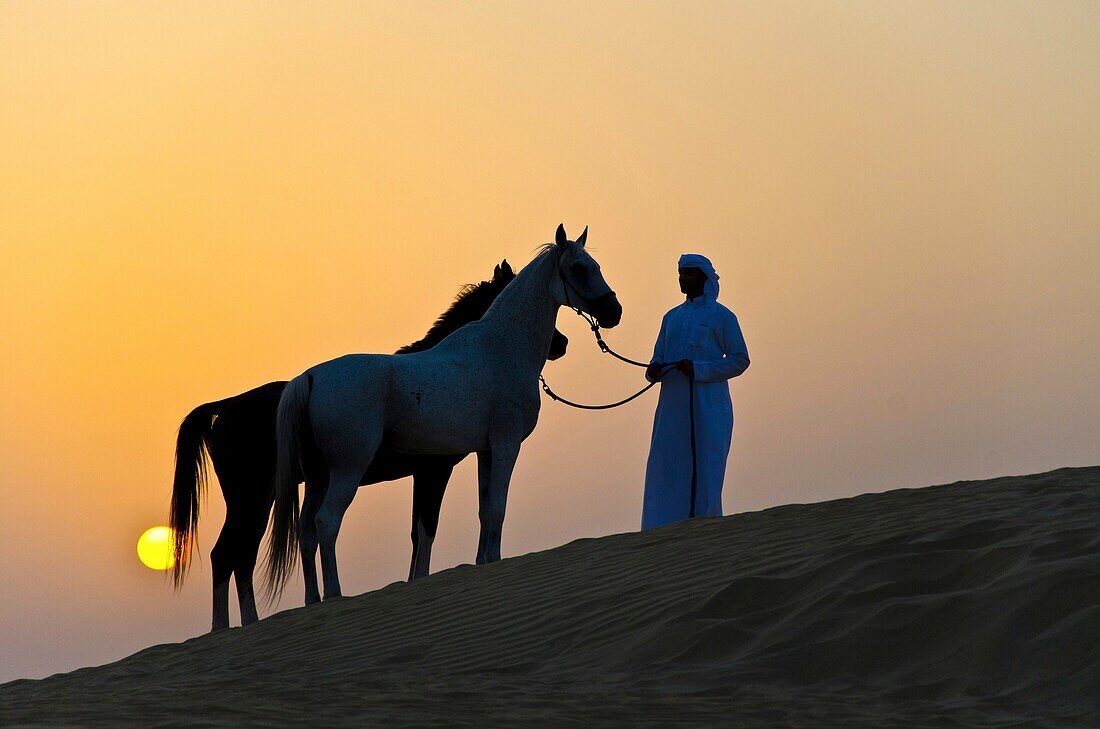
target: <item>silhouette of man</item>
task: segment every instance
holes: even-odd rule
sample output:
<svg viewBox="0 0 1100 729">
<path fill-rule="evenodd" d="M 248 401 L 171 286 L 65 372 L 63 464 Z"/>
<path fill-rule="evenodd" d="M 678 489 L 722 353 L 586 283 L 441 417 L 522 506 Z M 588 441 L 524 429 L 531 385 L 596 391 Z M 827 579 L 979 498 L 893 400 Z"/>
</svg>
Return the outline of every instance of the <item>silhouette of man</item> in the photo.
<svg viewBox="0 0 1100 729">
<path fill-rule="evenodd" d="M 720 280 L 708 258 L 697 254 L 685 254 L 679 258 L 679 284 L 686 301 L 665 314 L 645 378 L 661 382 L 646 473 L 642 525 L 644 531 L 693 516 L 722 516 L 721 495 L 733 428 L 733 410 L 727 380 L 742 374 L 750 364 L 747 348 L 736 315 L 717 301 Z"/>
</svg>

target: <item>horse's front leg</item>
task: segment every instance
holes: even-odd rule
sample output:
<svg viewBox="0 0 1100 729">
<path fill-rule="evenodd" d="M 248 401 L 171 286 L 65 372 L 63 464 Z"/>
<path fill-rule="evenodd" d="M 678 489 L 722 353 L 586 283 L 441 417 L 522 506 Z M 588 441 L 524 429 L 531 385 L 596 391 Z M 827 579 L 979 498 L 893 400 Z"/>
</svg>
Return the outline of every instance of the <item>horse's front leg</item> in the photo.
<svg viewBox="0 0 1100 729">
<path fill-rule="evenodd" d="M 414 472 L 412 530 L 411 536 L 413 548 L 408 581 L 429 575 L 432 546 L 437 531 L 439 514 L 443 497 L 454 468 L 453 463 L 427 465 Z"/>
<path fill-rule="evenodd" d="M 479 516 L 481 528 L 476 563 L 483 564 L 500 560 L 502 529 L 505 514 L 509 484 L 513 469 L 519 453 L 519 443 L 512 443 L 493 444 L 491 451 L 478 451 L 479 501 Z"/>
</svg>

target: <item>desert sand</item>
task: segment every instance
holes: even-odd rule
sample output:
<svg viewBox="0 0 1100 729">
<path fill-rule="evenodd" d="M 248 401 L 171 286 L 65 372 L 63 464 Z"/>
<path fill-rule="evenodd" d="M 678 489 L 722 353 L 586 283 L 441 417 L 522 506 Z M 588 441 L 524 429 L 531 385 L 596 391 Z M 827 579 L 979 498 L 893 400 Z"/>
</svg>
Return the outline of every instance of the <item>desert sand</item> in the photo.
<svg viewBox="0 0 1100 729">
<path fill-rule="evenodd" d="M 883 493 L 678 524 L 658 530 L 579 541 L 483 567 L 461 566 L 412 584 L 395 584 L 365 595 L 277 613 L 254 626 L 150 648 L 110 665 L 0 686 L 0 725 L 173 726 L 339 725 L 356 726 L 731 726 L 1100 727 L 1100 466 Z"/>
</svg>

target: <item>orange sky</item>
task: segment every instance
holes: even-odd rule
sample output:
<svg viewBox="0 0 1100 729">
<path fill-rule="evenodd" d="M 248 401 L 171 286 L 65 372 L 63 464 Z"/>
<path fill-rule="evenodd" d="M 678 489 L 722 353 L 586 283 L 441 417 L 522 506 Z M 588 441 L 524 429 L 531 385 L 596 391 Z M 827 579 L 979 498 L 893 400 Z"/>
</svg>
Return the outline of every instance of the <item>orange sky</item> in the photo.
<svg viewBox="0 0 1100 729">
<path fill-rule="evenodd" d="M 181 596 L 137 562 L 132 543 L 167 513 L 175 429 L 188 410 L 351 351 L 389 351 L 418 338 L 463 283 L 484 279 L 502 257 L 522 266 L 561 221 L 574 233 L 590 225 L 590 245 L 626 310 L 608 341 L 629 356 L 648 357 L 662 312 L 678 302 L 675 260 L 685 249 L 708 254 L 722 277 L 722 300 L 740 316 L 754 365 L 732 386 L 737 422 L 725 494 L 727 513 L 908 486 L 1100 463 L 1100 309 L 1096 288 L 1100 265 L 1100 11 L 1094 3 L 733 3 L 361 4 L 325 3 L 7 3 L 0 6 L 0 381 L 0 585 L 0 681 L 79 667 L 203 632 L 209 625 L 209 561 L 196 565 Z M 579 413 L 548 403 L 513 476 L 503 547 L 507 556 L 637 527 L 654 396 L 612 413 Z M 407 569 L 410 495 L 408 481 L 362 489 L 345 522 L 341 548 L 343 587 L 352 595 L 403 578 Z M 615 400 L 638 387 L 638 374 L 599 355 L 581 322 L 567 312 L 558 323 L 572 339 L 570 355 L 545 373 L 563 395 L 586 401 Z M 473 462 L 459 466 L 444 506 L 434 566 L 472 561 L 478 539 Z M 221 525 L 221 502 L 215 490 L 200 528 L 205 550 Z M 301 604 L 296 583 L 281 606 Z"/>
</svg>

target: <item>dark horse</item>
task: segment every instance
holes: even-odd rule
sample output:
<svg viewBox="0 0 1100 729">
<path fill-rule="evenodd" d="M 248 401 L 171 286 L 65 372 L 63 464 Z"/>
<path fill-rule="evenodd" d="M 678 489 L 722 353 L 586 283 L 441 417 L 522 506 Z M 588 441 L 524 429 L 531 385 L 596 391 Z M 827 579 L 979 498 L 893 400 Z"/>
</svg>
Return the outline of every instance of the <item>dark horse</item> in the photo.
<svg viewBox="0 0 1100 729">
<path fill-rule="evenodd" d="M 211 553 L 213 584 L 212 630 L 229 627 L 229 579 L 234 574 L 243 626 L 258 620 L 252 577 L 273 501 L 272 484 L 276 466 L 276 409 L 287 382 L 278 380 L 229 398 L 197 406 L 181 423 L 177 441 L 170 524 L 175 533 L 173 578 L 177 589 L 181 586 L 189 564 L 199 513 L 200 494 L 205 494 L 207 478 L 206 454 L 210 457 L 226 503 L 226 520 Z M 409 580 L 427 575 L 442 499 L 454 466 L 465 456 L 432 456 L 405 454 L 383 447 L 361 480 L 361 486 L 413 475 L 412 550 Z M 430 349 L 463 325 L 481 318 L 515 275 L 506 260 L 496 267 L 492 279 L 462 288 L 453 303 L 422 339 L 398 350 L 397 355 Z M 557 359 L 565 354 L 568 339 L 555 329 L 548 359 Z"/>
</svg>

